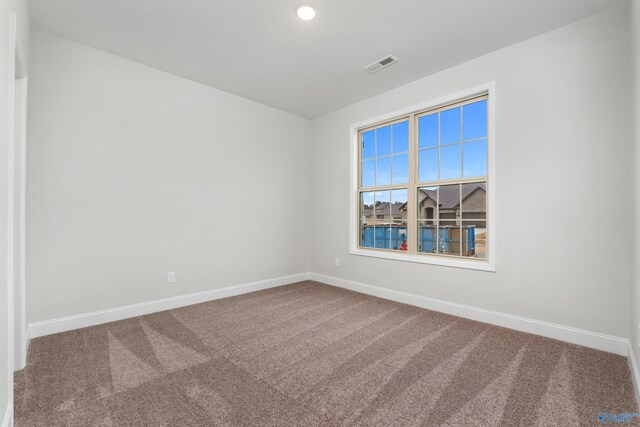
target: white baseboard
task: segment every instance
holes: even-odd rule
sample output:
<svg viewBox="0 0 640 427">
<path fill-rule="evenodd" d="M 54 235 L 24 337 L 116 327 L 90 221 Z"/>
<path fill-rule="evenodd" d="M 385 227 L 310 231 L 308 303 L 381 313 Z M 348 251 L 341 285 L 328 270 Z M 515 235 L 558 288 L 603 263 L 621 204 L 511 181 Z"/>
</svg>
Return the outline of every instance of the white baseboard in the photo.
<svg viewBox="0 0 640 427">
<path fill-rule="evenodd" d="M 12 427 L 13 425 L 13 406 L 11 402 L 7 405 L 1 426 L 4 427 Z"/>
<path fill-rule="evenodd" d="M 453 315 L 512 329 L 543 336 L 604 351 L 626 356 L 628 352 L 628 339 L 533 319 L 484 309 L 389 289 L 316 273 L 310 273 L 309 278 L 313 280 L 386 299 Z"/>
<path fill-rule="evenodd" d="M 640 409 L 640 372 L 634 352 L 632 343 L 629 341 L 628 348 L 628 360 L 631 373 L 631 378 L 634 386 L 635 396 L 639 411 Z"/>
<path fill-rule="evenodd" d="M 457 316 L 555 339 L 625 356 L 629 354 L 629 339 L 557 324 L 436 299 L 316 273 L 302 273 L 294 275 L 287 276 L 174 297 L 71 316 L 29 324 L 26 340 L 27 350 L 29 339 L 52 334 L 110 322 L 199 303 L 289 284 L 310 279 L 362 293 Z"/>
<path fill-rule="evenodd" d="M 30 339 L 52 334 L 68 331 L 138 316 L 224 298 L 308 280 L 309 273 L 298 274 L 216 289 L 125 306 L 38 322 L 30 323 L 28 327 L 27 340 L 27 350 Z"/>
</svg>

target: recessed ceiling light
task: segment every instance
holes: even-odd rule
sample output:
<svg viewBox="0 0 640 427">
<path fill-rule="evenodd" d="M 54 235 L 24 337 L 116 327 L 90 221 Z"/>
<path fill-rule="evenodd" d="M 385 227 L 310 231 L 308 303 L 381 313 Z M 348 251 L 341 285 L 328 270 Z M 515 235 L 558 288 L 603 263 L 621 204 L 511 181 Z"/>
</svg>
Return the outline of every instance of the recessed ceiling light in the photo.
<svg viewBox="0 0 640 427">
<path fill-rule="evenodd" d="M 308 4 L 300 4 L 296 9 L 296 13 L 299 18 L 306 21 L 306 20 L 310 20 L 314 18 L 316 14 L 315 8 Z"/>
</svg>

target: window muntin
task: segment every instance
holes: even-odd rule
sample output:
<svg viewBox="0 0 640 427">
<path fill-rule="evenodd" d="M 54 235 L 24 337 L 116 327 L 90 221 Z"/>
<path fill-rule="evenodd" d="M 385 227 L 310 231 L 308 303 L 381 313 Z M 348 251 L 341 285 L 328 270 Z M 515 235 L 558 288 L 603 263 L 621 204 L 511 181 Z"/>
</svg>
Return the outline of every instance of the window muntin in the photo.
<svg viewBox="0 0 640 427">
<path fill-rule="evenodd" d="M 419 113 L 387 123 L 370 127 L 358 132 L 360 147 L 359 151 L 360 179 L 358 188 L 359 196 L 359 247 L 387 251 L 405 251 L 410 254 L 416 254 L 487 260 L 488 248 L 487 194 L 488 188 L 488 135 L 487 94 Z M 367 162 L 373 161 L 374 174 L 383 179 L 366 179 Z M 398 190 L 411 197 L 393 198 Z M 381 159 L 390 158 L 389 162 L 377 162 Z M 383 170 L 378 171 L 378 163 Z"/>
</svg>

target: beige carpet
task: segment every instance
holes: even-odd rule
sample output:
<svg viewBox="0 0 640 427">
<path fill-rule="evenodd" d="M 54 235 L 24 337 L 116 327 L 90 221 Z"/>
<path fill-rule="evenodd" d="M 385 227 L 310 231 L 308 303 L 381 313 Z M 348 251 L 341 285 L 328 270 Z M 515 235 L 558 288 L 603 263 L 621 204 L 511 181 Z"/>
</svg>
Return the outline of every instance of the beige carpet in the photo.
<svg viewBox="0 0 640 427">
<path fill-rule="evenodd" d="M 465 425 L 544 426 L 598 425 L 598 412 L 637 412 L 626 358 L 388 301 L 313 282 L 296 284 L 32 340 L 26 368 L 15 376 L 15 426 L 193 426 L 438 425 L 461 426 Z"/>
</svg>

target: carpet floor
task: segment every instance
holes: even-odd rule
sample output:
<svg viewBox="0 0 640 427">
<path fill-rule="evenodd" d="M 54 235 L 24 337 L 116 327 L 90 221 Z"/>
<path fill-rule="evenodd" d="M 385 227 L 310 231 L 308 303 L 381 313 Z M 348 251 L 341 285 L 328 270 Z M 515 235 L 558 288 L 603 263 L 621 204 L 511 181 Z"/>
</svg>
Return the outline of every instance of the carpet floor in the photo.
<svg viewBox="0 0 640 427">
<path fill-rule="evenodd" d="M 15 426 L 326 426 L 349 425 L 374 426 L 416 425 L 441 426 L 550 426 L 599 425 L 598 413 L 637 413 L 629 368 L 624 357 L 372 297 L 309 281 L 35 339 L 30 344 L 27 367 L 15 375 Z"/>
</svg>

